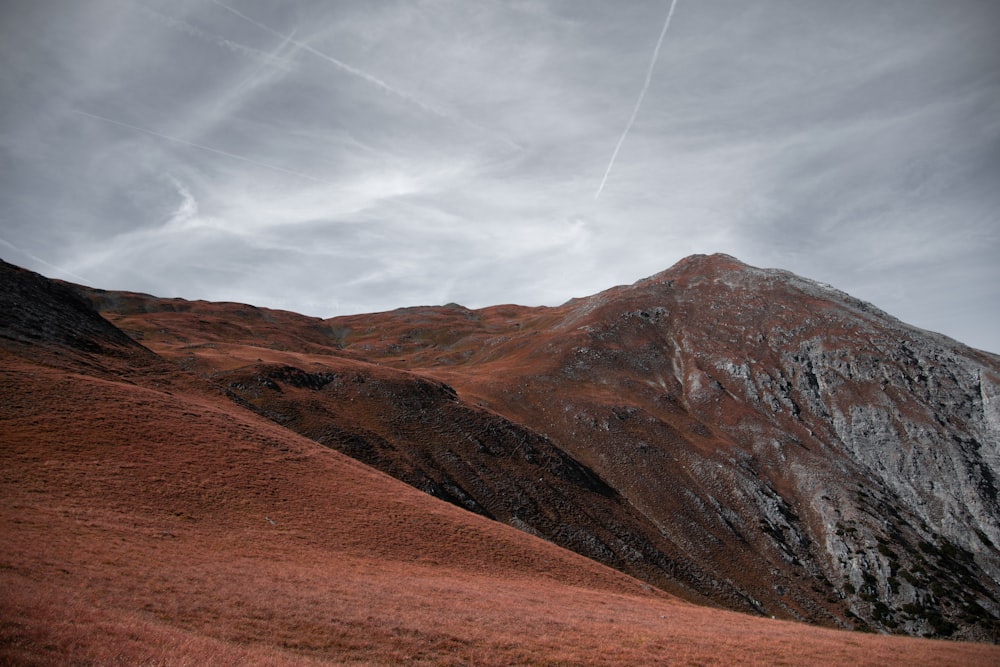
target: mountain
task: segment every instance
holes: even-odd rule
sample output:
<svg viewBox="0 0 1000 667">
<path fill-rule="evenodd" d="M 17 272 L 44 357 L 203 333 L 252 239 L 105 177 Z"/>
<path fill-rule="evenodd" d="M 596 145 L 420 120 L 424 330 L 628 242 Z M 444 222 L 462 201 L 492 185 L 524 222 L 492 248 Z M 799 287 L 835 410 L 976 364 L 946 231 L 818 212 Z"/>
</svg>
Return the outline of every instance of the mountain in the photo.
<svg viewBox="0 0 1000 667">
<path fill-rule="evenodd" d="M 999 609 L 1000 531 L 996 476 L 1000 471 L 1000 358 L 905 325 L 869 305 L 827 286 L 780 271 L 756 269 L 725 255 L 691 257 L 652 278 L 550 309 L 422 309 L 331 320 L 347 351 L 446 381 L 462 395 L 538 433 L 597 474 L 659 530 L 661 539 L 652 543 L 674 566 L 668 574 L 703 596 L 733 608 L 835 625 L 924 634 L 992 638 Z M 621 556 L 638 565 L 621 568 L 640 577 L 649 557 L 607 540 L 587 554 L 620 567 Z"/>
<path fill-rule="evenodd" d="M 1000 463 L 1000 359 L 909 326 L 840 291 L 781 271 L 756 269 L 725 255 L 691 257 L 651 278 L 552 308 L 501 306 L 474 311 L 452 304 L 321 320 L 235 305 L 165 301 L 139 295 L 90 294 L 105 315 L 167 356 L 213 380 L 236 400 L 290 429 L 368 463 L 437 497 L 526 530 L 686 598 L 739 610 L 842 627 L 991 640 L 1000 614 L 1000 519 L 995 480 Z"/>
<path fill-rule="evenodd" d="M 828 625 L 988 639 L 994 605 L 995 517 L 987 487 L 946 472 L 961 461 L 989 471 L 997 358 L 906 327 L 822 285 L 715 257 L 691 259 L 656 277 L 556 308 L 499 307 L 473 311 L 452 305 L 326 320 L 241 305 L 185 301 L 66 285 L 0 262 L 0 538 L 0 664 L 206 663 L 523 664 L 775 663 L 793 656 L 800 664 L 996 664 L 997 648 L 977 644 L 854 634 L 694 605 L 690 601 Z M 901 424 L 937 409 L 927 435 L 959 433 L 979 448 L 936 441 L 938 467 L 893 480 L 895 442 L 853 427 L 866 413 L 844 408 L 854 391 L 877 409 L 862 360 L 842 360 L 840 345 L 869 340 L 878 327 L 908 336 L 915 367 Z M 777 366 L 741 385 L 725 370 L 735 312 L 765 331 L 766 345 L 752 345 L 759 364 L 784 363 L 790 341 L 830 335 L 825 348 L 807 348 L 830 428 L 806 394 L 814 383 Z M 738 308 L 711 305 L 727 289 L 744 293 Z M 923 507 L 903 494 L 924 492 L 920 475 L 935 483 Z M 962 392 L 971 386 L 961 369 L 976 369 L 979 404 Z M 900 400 L 899 380 L 890 373 L 886 400 Z M 843 365 L 837 386 L 822 353 Z M 859 453 L 877 445 L 883 454 L 866 459 Z M 812 325 L 789 328 L 804 311 Z M 755 306 L 747 295 L 770 285 Z"/>
</svg>

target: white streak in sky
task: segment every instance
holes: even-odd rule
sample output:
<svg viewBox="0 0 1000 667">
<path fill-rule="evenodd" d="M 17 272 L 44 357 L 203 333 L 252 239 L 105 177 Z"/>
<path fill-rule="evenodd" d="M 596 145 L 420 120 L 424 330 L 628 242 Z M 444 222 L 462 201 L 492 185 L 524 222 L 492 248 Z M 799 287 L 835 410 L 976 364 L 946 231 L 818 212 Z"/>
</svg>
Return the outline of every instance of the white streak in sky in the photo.
<svg viewBox="0 0 1000 667">
<path fill-rule="evenodd" d="M 233 52 L 252 59 L 262 61 L 274 66 L 279 67 L 290 72 L 294 67 L 287 62 L 270 54 L 252 48 L 218 35 L 207 32 L 182 20 L 159 13 L 139 3 L 139 8 L 150 18 L 168 27 L 183 33 L 203 40 Z"/>
<path fill-rule="evenodd" d="M 635 121 L 642 103 L 650 85 L 653 72 L 660 50 L 673 15 L 677 0 L 671 0 L 671 4 L 665 21 L 654 50 L 644 83 L 632 112 L 631 116 L 615 148 L 600 184 L 595 194 L 595 200 L 600 197 L 619 152 L 625 140 Z"/>
<path fill-rule="evenodd" d="M 306 51 L 332 64 L 341 70 L 364 80 L 387 93 L 400 97 L 435 115 L 451 117 L 446 111 L 436 108 L 368 73 L 316 49 L 302 42 L 297 41 L 264 24 L 263 24 L 218 0 L 213 0 L 213 4 L 227 11 L 261 29 Z"/>
<path fill-rule="evenodd" d="M 381 90 L 404 100 L 433 115 L 461 123 L 495 137 L 496 133 L 488 128 L 441 108 L 432 105 L 406 92 L 395 87 L 373 75 L 350 65 L 302 42 L 294 40 L 291 35 L 286 35 L 252 18 L 219 0 L 212 0 L 213 4 L 227 11 L 249 23 L 270 34 L 294 45 L 333 65 L 342 71 L 362 79 Z M 522 146 L 504 137 L 498 137 L 501 142 L 516 150 L 523 150 Z"/>
<path fill-rule="evenodd" d="M 232 153 L 208 146 L 173 137 L 127 123 L 73 108 L 74 113 L 156 137 L 168 141 L 224 156 L 278 172 L 320 183 L 327 182 L 313 176 L 256 160 L 248 157 Z"/>
<path fill-rule="evenodd" d="M 90 282 L 86 278 L 48 262 L 0 237 L 0 244 L 8 247 L 13 250 L 38 263 L 48 267 L 73 279 L 79 281 L 82 285 Z"/>
</svg>

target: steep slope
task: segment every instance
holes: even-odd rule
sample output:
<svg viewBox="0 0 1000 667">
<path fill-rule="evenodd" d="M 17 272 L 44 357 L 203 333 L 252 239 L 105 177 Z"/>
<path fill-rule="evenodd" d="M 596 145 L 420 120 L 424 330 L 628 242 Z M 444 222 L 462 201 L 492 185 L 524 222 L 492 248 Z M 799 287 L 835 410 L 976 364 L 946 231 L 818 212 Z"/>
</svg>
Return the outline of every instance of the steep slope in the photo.
<svg viewBox="0 0 1000 667">
<path fill-rule="evenodd" d="M 843 598 L 846 611 L 881 629 L 992 638 L 998 613 L 998 509 L 994 476 L 1000 471 L 1000 434 L 996 398 L 1000 381 L 1000 359 L 905 325 L 834 289 L 781 272 L 754 269 L 725 256 L 692 258 L 653 278 L 572 305 L 566 319 L 584 339 L 549 350 L 559 361 L 553 373 L 493 392 L 511 409 L 518 403 L 547 405 L 544 413 L 524 417 L 527 423 L 556 423 L 548 428 L 572 437 L 555 438 L 660 523 L 690 536 L 689 557 L 722 564 L 746 542 L 759 562 L 738 564 L 749 575 L 735 580 L 767 612 L 780 608 L 794 615 L 815 613 L 809 604 Z M 602 386 L 601 400 L 545 402 L 545 397 L 575 395 L 566 385 Z M 674 495 L 656 488 L 679 474 L 686 478 L 680 512 Z M 597 437 L 580 427 L 581 420 L 608 432 Z M 710 435 L 715 442 L 696 441 L 694 432 Z"/>
<path fill-rule="evenodd" d="M 131 295 L 137 306 L 117 312 L 105 305 L 105 315 L 162 353 L 213 378 L 236 398 L 278 422 L 468 508 L 538 534 L 694 600 L 707 600 L 735 609 L 844 627 L 990 640 L 996 636 L 1000 594 L 1000 538 L 995 476 L 1000 472 L 999 358 L 906 325 L 836 290 L 780 271 L 757 269 L 718 255 L 693 257 L 652 278 L 553 308 L 501 306 L 474 311 L 451 304 L 318 321 L 228 304 L 189 304 Z M 520 442 L 546 461 L 566 461 L 595 483 L 579 484 L 523 457 Z M 269 328 L 278 316 L 287 325 L 271 344 Z"/>
<path fill-rule="evenodd" d="M 693 257 L 650 279 L 566 305 L 546 342 L 534 346 L 528 365 L 516 339 L 506 343 L 517 362 L 508 373 L 476 374 L 470 388 L 503 412 L 548 434 L 560 446 L 592 468 L 669 534 L 685 536 L 685 556 L 696 562 L 711 562 L 719 578 L 733 583 L 762 611 L 822 621 L 825 611 L 883 629 L 948 635 L 955 631 L 991 639 L 998 614 L 998 508 L 994 476 L 1000 471 L 1000 359 L 910 327 L 838 291 L 784 272 L 754 269 L 725 256 Z M 438 373 L 462 389 L 459 373 Z"/>
<path fill-rule="evenodd" d="M 155 356 L 123 332 L 95 314 L 90 302 L 68 286 L 0 260 L 0 276 L 4 289 L 0 291 L 0 336 L 6 348 L 28 354 L 40 354 L 52 360 L 67 358 L 71 364 L 104 357 L 120 358 L 134 358 L 147 365 L 155 363 Z"/>
</svg>

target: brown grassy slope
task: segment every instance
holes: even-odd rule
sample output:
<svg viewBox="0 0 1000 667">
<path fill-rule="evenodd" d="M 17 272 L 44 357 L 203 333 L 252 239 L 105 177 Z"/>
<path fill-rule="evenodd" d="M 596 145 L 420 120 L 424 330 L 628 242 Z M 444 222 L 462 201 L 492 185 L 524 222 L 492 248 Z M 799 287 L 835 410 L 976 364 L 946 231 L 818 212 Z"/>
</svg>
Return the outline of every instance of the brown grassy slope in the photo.
<svg viewBox="0 0 1000 667">
<path fill-rule="evenodd" d="M 693 607 L 535 538 L 445 504 L 232 405 L 184 377 L 168 377 L 155 358 L 139 353 L 113 355 L 64 346 L 59 335 L 27 348 L 6 335 L 18 329 L 6 310 L 0 345 L 0 649 L 0 664 L 514 664 L 992 664 L 1000 657 L 993 647 L 847 634 Z"/>
<path fill-rule="evenodd" d="M 647 664 L 658 661 L 685 664 L 849 664 L 989 664 L 1000 658 L 997 648 L 837 633 L 693 607 L 642 587 L 638 582 L 529 536 L 446 505 L 310 441 L 203 396 L 175 394 L 40 366 L 4 353 L 0 378 L 2 437 L 0 596 L 0 661 L 13 664 L 124 663 L 198 664 L 204 661 L 288 664 L 318 660 L 340 663 L 515 664 Z"/>
</svg>

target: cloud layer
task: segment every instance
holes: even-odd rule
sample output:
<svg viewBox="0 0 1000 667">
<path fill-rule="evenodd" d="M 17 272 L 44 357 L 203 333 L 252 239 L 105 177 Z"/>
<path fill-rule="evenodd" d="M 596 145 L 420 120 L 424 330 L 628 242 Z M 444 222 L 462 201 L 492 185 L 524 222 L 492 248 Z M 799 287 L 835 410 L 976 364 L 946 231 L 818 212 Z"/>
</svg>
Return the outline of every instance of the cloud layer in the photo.
<svg viewBox="0 0 1000 667">
<path fill-rule="evenodd" d="M 785 268 L 843 289 L 915 324 L 1000 353 L 1000 53 L 995 38 L 1000 16 L 996 3 L 976 0 L 865 3 L 677 1 L 652 79 L 646 77 L 671 1 L 619 3 L 555 0 L 320 2 L 113 0 L 9 0 L 0 9 L 0 169 L 0 255 L 54 277 L 169 296 L 242 301 L 323 316 L 445 302 L 553 304 L 656 273 L 691 252 L 728 252 L 752 264 Z"/>
</svg>

